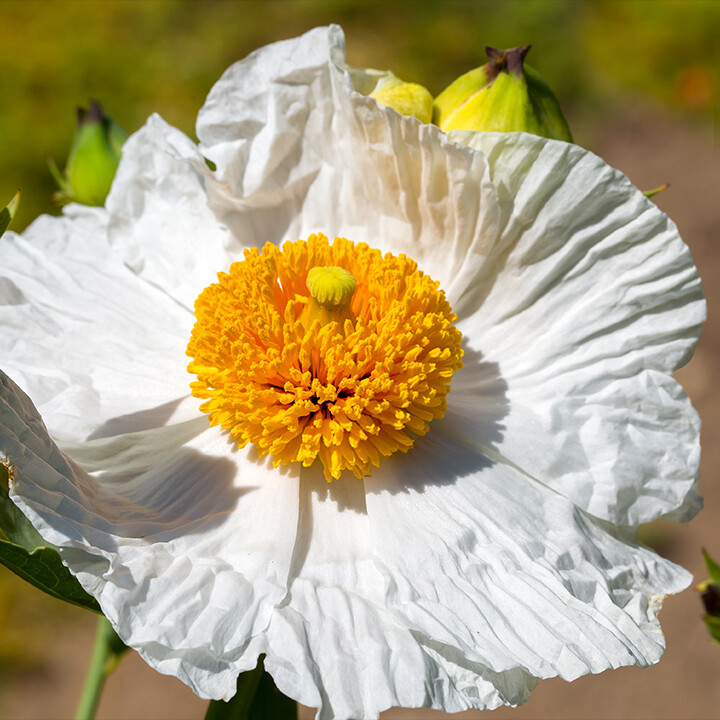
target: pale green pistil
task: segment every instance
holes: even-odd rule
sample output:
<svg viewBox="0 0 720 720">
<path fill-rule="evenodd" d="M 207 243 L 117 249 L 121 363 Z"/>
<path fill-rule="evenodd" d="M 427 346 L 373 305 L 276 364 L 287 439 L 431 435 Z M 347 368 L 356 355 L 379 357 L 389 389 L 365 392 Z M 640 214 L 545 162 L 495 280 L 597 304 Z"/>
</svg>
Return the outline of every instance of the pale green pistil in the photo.
<svg viewBox="0 0 720 720">
<path fill-rule="evenodd" d="M 311 269 L 308 274 L 306 283 L 311 296 L 319 305 L 328 309 L 340 309 L 348 305 L 356 289 L 356 281 L 352 274 L 343 268 L 335 266 L 325 267 L 318 266 Z"/>
<path fill-rule="evenodd" d="M 352 274 L 343 268 L 336 266 L 318 266 L 311 269 L 308 273 L 306 284 L 310 294 L 310 299 L 303 314 L 303 319 L 306 324 L 318 319 L 323 325 L 334 320 L 341 323 L 345 320 L 353 318 L 350 303 L 357 286 L 356 281 Z"/>
</svg>

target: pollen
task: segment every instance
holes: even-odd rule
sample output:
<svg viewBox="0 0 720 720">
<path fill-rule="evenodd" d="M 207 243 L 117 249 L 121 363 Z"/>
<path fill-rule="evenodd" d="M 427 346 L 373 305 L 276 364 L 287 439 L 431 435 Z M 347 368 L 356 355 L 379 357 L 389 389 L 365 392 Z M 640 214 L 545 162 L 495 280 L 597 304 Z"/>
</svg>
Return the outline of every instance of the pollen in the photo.
<svg viewBox="0 0 720 720">
<path fill-rule="evenodd" d="M 453 372 L 462 366 L 461 334 L 453 324 L 456 318 L 438 283 L 418 269 L 415 262 L 403 255 L 393 256 L 340 237 L 331 242 L 324 235 L 311 235 L 308 239 L 244 250 L 244 260 L 235 263 L 199 296 L 195 304 L 196 321 L 188 346 L 188 371 L 198 377 L 191 385 L 193 395 L 205 401 L 199 408 L 209 415 L 210 423 L 228 430 L 241 448 L 251 443 L 261 455 L 270 455 L 275 466 L 299 462 L 307 468 L 318 460 L 328 481 L 340 478 L 345 469 L 360 479 L 394 451 L 407 452 L 429 428 L 429 422 L 444 415 Z"/>
</svg>

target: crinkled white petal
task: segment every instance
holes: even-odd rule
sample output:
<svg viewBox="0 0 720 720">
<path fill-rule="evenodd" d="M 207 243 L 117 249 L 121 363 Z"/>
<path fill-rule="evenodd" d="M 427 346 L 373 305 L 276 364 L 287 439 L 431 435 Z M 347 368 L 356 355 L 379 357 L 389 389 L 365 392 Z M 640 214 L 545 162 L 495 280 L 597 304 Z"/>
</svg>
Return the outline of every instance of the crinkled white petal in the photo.
<svg viewBox="0 0 720 720">
<path fill-rule="evenodd" d="M 268 629 L 265 667 L 271 672 L 280 690 L 308 705 L 320 708 L 319 719 L 377 718 L 380 711 L 392 706 L 412 707 L 427 706 L 454 712 L 472 708 L 492 708 L 504 704 L 518 705 L 525 700 L 536 681 L 517 668 L 498 674 L 482 664 L 469 662 L 453 648 L 446 648 L 428 641 L 394 619 L 386 607 L 383 577 L 375 563 L 371 535 L 372 523 L 365 506 L 365 491 L 361 483 L 338 482 L 328 485 L 317 468 L 304 470 L 300 491 L 300 516 L 288 598 L 274 613 Z"/>
<path fill-rule="evenodd" d="M 702 502 L 696 491 L 699 459 L 699 419 L 682 389 L 671 377 L 652 371 L 647 371 L 634 378 L 609 380 L 607 386 L 598 390 L 534 402 L 519 392 L 498 393 L 497 416 L 492 422 L 481 404 L 485 401 L 483 387 L 468 388 L 465 397 L 456 396 L 450 404 L 454 410 L 446 419 L 465 446 L 512 464 L 597 517 L 619 524 L 633 526 L 675 513 L 675 519 L 688 520 L 700 509 Z M 491 436 L 484 436 L 470 430 L 489 425 Z M 464 386 L 458 377 L 458 390 Z"/>
<path fill-rule="evenodd" d="M 485 363 L 496 363 L 506 385 L 507 415 L 501 419 L 502 437 L 493 446 L 501 455 L 596 516 L 620 524 L 637 525 L 673 511 L 686 520 L 700 508 L 696 487 L 699 461 L 699 421 L 683 391 L 668 375 L 688 359 L 696 344 L 705 315 L 705 302 L 693 262 L 673 223 L 618 172 L 579 147 L 520 134 L 475 134 L 465 137 L 486 154 L 502 217 L 498 238 L 463 306 L 477 308 L 458 322 L 469 347 L 482 354 Z M 477 444 L 492 445 L 477 433 L 472 440 Z M 482 415 L 482 407 L 475 407 L 471 415 Z M 460 393 L 474 393 L 470 383 Z"/>
<path fill-rule="evenodd" d="M 62 557 L 85 588 L 95 596 L 120 636 L 159 671 L 178 676 L 204 698 L 230 698 L 234 693 L 238 672 L 254 667 L 262 644 L 258 638 L 265 631 L 277 605 L 284 599 L 296 535 L 299 502 L 297 479 L 272 475 L 264 463 L 255 462 L 224 434 L 208 426 L 205 418 L 135 434 L 93 440 L 72 448 L 75 459 L 96 475 L 91 476 L 60 452 L 50 438 L 31 402 L 7 376 L 0 374 L 0 459 L 11 467 L 11 497 L 47 540 L 59 547 Z"/>
<path fill-rule="evenodd" d="M 189 390 L 184 351 L 195 316 L 133 274 L 109 248 L 107 234 L 107 215 L 103 210 L 70 205 L 60 219 L 42 215 L 22 236 L 7 232 L 0 244 L 0 322 L 3 338 L 3 366 L 34 399 L 55 439 L 75 440 L 161 425 L 172 417 L 182 419 L 197 414 L 197 401 L 185 402 Z"/>
<path fill-rule="evenodd" d="M 238 672 L 253 667 L 260 652 L 267 653 L 266 665 L 281 689 L 291 696 L 322 709 L 321 718 L 371 718 L 390 705 L 438 707 L 452 711 L 523 703 L 535 680 L 519 669 L 501 673 L 463 659 L 456 651 L 419 638 L 391 617 L 384 605 L 382 578 L 374 566 L 362 484 L 350 483 L 329 487 L 317 469 L 305 472 L 301 488 L 293 471 L 272 476 L 264 463 L 250 461 L 216 428 L 204 430 L 204 419 L 147 432 L 101 439 L 67 447 L 92 477 L 56 449 L 29 399 L 3 374 L 0 415 L 3 431 L 0 458 L 11 466 L 11 496 L 49 541 L 55 544 L 84 587 L 95 596 L 122 638 L 159 671 L 178 676 L 203 697 L 231 697 Z"/>
<path fill-rule="evenodd" d="M 516 667 L 536 677 L 560 676 L 569 681 L 583 674 L 629 664 L 646 665 L 658 661 L 665 645 L 656 617 L 663 595 L 681 591 L 691 580 L 690 574 L 646 549 L 626 542 L 607 525 L 584 513 L 566 499 L 511 466 L 459 447 L 445 425 L 440 432 L 429 433 L 406 458 L 390 457 L 380 470 L 364 480 L 373 547 L 374 565 L 384 576 L 385 604 L 397 621 L 434 643 L 457 649 L 462 657 L 500 673 Z"/>
<path fill-rule="evenodd" d="M 468 289 L 478 316 L 473 318 L 472 341 L 489 340 L 493 353 L 506 355 L 503 370 L 508 379 L 523 381 L 539 394 L 555 374 L 570 375 L 601 359 L 608 373 L 631 373 L 647 368 L 672 372 L 687 361 L 695 348 L 706 308 L 699 279 L 689 250 L 680 238 L 675 224 L 621 174 L 593 154 L 575 145 L 524 134 L 474 133 L 460 136 L 484 153 L 499 207 L 499 232 L 474 284 Z M 516 338 L 521 333 L 528 351 L 520 354 Z"/>
<path fill-rule="evenodd" d="M 405 252 L 440 283 L 454 307 L 471 284 L 497 231 L 497 206 L 483 156 L 448 141 L 445 134 L 355 92 L 343 64 L 344 43 L 341 30 L 334 26 L 314 30 L 301 37 L 264 47 L 228 69 L 211 91 L 198 117 L 197 132 L 203 153 L 216 163 L 218 175 L 227 182 L 232 194 L 217 200 L 216 212 L 245 244 L 279 243 L 322 232 L 330 237 L 340 236 L 397 254 Z"/>
<path fill-rule="evenodd" d="M 214 196 L 223 193 L 195 144 L 181 132 L 165 123 L 159 116 L 153 114 L 142 128 L 123 145 L 123 157 L 106 204 L 109 215 L 108 232 L 114 248 L 125 264 L 148 283 L 156 286 L 191 312 L 196 298 L 205 287 L 216 281 L 218 272 L 227 270 L 231 262 L 242 259 L 242 245 L 216 217 L 212 209 Z"/>
</svg>

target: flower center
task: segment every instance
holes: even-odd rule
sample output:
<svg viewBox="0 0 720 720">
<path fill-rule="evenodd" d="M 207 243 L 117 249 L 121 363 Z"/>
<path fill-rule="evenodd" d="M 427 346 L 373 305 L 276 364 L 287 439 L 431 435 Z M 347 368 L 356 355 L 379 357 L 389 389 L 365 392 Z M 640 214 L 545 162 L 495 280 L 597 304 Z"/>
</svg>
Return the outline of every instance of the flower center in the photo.
<svg viewBox="0 0 720 720">
<path fill-rule="evenodd" d="M 275 466 L 299 461 L 306 467 L 319 459 L 327 480 L 338 479 L 345 468 L 361 478 L 385 456 L 412 448 L 415 437 L 426 434 L 430 420 L 444 416 L 453 371 L 462 366 L 461 333 L 451 324 L 457 319 L 438 284 L 418 269 L 416 263 L 403 255 L 396 257 L 338 237 L 331 244 L 326 237 L 312 235 L 306 240 L 245 250 L 245 261 L 236 262 L 199 296 L 195 305 L 196 321 L 186 353 L 192 358 L 187 370 L 199 378 L 191 383 L 192 395 L 205 400 L 200 409 L 209 414 L 211 424 L 228 429 L 241 448 L 251 442 L 261 455 L 271 454 Z"/>
</svg>

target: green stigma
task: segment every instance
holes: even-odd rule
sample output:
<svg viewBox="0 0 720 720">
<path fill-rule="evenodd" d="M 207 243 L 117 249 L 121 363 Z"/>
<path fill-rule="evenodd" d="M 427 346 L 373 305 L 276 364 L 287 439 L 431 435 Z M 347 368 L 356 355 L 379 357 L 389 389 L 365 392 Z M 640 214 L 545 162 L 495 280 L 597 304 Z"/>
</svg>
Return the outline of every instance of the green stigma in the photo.
<svg viewBox="0 0 720 720">
<path fill-rule="evenodd" d="M 341 310 L 348 306 L 356 289 L 356 281 L 352 274 L 343 268 L 335 266 L 324 267 L 318 266 L 310 270 L 307 277 L 306 285 L 312 297 L 319 306 L 328 310 Z"/>
</svg>

